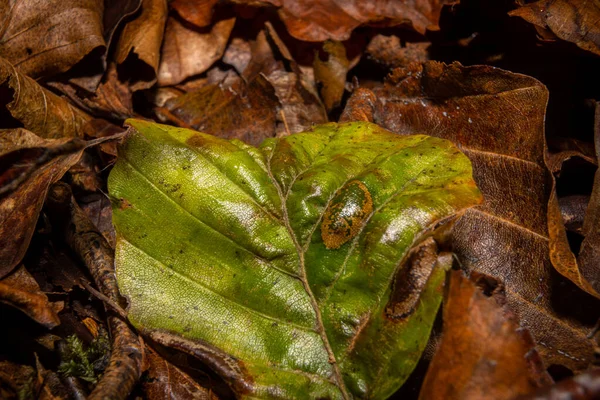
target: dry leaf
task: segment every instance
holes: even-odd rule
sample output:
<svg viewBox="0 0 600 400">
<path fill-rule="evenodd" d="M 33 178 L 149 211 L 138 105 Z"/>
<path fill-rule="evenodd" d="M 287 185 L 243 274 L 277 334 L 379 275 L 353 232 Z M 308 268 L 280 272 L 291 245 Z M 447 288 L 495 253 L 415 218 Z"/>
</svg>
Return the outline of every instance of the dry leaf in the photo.
<svg viewBox="0 0 600 400">
<path fill-rule="evenodd" d="M 167 17 L 167 0 L 143 0 L 141 9 L 136 13 L 137 17 L 125 25 L 118 41 L 115 52 L 115 60 L 126 72 L 122 73 L 133 82 L 131 86 L 133 91 L 148 88 L 156 82 L 160 56 L 160 49 L 163 38 L 164 29 Z"/>
<path fill-rule="evenodd" d="M 264 138 L 276 136 L 276 111 L 279 104 L 272 85 L 260 74 L 259 76 L 248 83 L 239 78 L 230 86 L 226 88 L 215 84 L 204 87 L 197 91 L 188 93 L 168 102 L 164 108 L 157 109 L 165 118 L 179 126 L 194 129 L 225 138 L 237 138 L 254 145 L 259 144 Z"/>
<path fill-rule="evenodd" d="M 82 126 L 92 118 L 82 111 L 72 106 L 68 102 L 42 87 L 32 79 L 16 71 L 14 67 L 4 59 L 0 58 L 0 98 L 0 114 L 5 109 L 27 129 L 42 137 L 53 138 L 63 137 L 82 136 Z"/>
<path fill-rule="evenodd" d="M 170 2 L 170 7 L 177 11 L 180 17 L 192 24 L 196 25 L 198 27 L 204 27 L 210 25 L 213 13 L 213 8 L 219 0 L 174 0 Z"/>
<path fill-rule="evenodd" d="M 349 38 L 352 30 L 361 25 L 375 23 L 380 26 L 409 25 L 423 35 L 427 29 L 439 29 L 438 24 L 439 15 L 444 4 L 451 4 L 457 2 L 453 0 L 417 0 L 402 2 L 391 0 L 358 1 L 354 0 L 298 0 L 296 1 L 283 1 L 283 7 L 279 10 L 279 14 L 291 35 L 301 40 L 312 41 L 323 41 L 329 39 L 342 41 Z"/>
<path fill-rule="evenodd" d="M 403 47 L 399 37 L 394 35 L 388 36 L 378 34 L 371 39 L 366 49 L 369 58 L 380 64 L 384 65 L 390 68 L 404 67 L 408 66 L 411 62 L 425 62 L 429 60 L 428 48 L 432 45 L 428 42 L 408 42 Z"/>
<path fill-rule="evenodd" d="M 35 78 L 51 76 L 66 71 L 95 49 L 100 48 L 105 49 L 102 18 L 104 5 L 102 0 L 36 0 L 30 1 L 0 0 L 0 56 L 8 60 L 24 74 Z"/>
<path fill-rule="evenodd" d="M 505 298 L 500 282 L 490 277 L 475 273 L 468 279 L 459 271 L 451 271 L 449 287 L 443 310 L 443 329 L 441 341 L 430 365 L 420 393 L 420 399 L 434 400 L 439 399 L 449 400 L 490 399 L 507 399 L 530 393 L 545 384 L 553 383 L 552 379 L 548 376 L 534 347 L 533 341 L 528 331 L 520 327 L 518 320 L 505 306 Z M 494 290 L 489 295 L 483 294 L 490 289 Z"/>
<path fill-rule="evenodd" d="M 548 216 L 550 243 L 550 255 L 553 263 L 558 271 L 576 284 L 582 289 L 594 296 L 600 298 L 600 172 L 596 171 L 591 197 L 589 199 L 580 230 L 583 240 L 578 254 L 574 254 L 570 246 L 566 230 L 567 221 L 564 217 L 560 199 L 557 194 L 556 177 L 553 177 L 553 185 L 548 207 Z M 548 156 L 547 163 L 552 173 L 559 173 L 562 168 L 564 162 L 573 157 L 578 157 L 592 164 L 598 165 L 598 159 L 591 158 L 578 151 L 569 150 Z M 600 113 L 600 104 L 596 103 L 595 137 L 597 154 L 600 154 Z"/>
<path fill-rule="evenodd" d="M 61 308 L 49 302 L 47 296 L 40 290 L 39 286 L 33 277 L 29 274 L 25 268 L 21 265 L 20 267 L 7 276 L 0 280 L 0 301 L 10 305 L 22 311 L 38 323 L 48 328 L 52 328 L 60 324 L 60 320 L 57 313 Z"/>
<path fill-rule="evenodd" d="M 187 374 L 163 358 L 157 353 L 150 348 L 146 347 L 146 365 L 147 379 L 143 379 L 143 388 L 148 400 L 160 400 L 164 399 L 175 400 L 199 399 L 204 400 L 218 400 L 218 398 L 211 390 L 201 386 L 197 383 Z"/>
<path fill-rule="evenodd" d="M 222 57 L 231 32 L 235 23 L 235 17 L 216 22 L 210 29 L 200 29 L 193 26 L 188 26 L 174 17 L 170 17 L 168 20 L 161 52 L 161 60 L 158 72 L 158 83 L 162 86 L 175 85 L 192 76 L 205 72 L 216 61 Z"/>
<path fill-rule="evenodd" d="M 600 14 L 600 5 L 597 1 L 577 0 L 542 0 L 526 4 L 508 14 L 512 16 L 517 16 L 534 25 L 542 37 L 547 38 L 554 36 L 575 44 L 584 50 L 600 55 Z"/>
<path fill-rule="evenodd" d="M 545 145 L 544 136 L 545 109 L 548 96 L 546 88 L 535 79 L 485 66 L 463 67 L 457 63 L 449 65 L 433 62 L 394 71 L 385 85 L 371 91 L 363 89 L 349 101 L 341 120 L 366 118 L 400 134 L 422 132 L 452 140 L 473 162 L 475 180 L 485 196 L 485 203 L 468 211 L 455 225 L 454 249 L 465 269 L 483 272 L 503 281 L 506 287 L 508 302 L 540 346 L 539 350 L 548 365 L 559 364 L 576 371 L 585 369 L 593 359 L 594 347 L 587 335 L 598 316 L 599 306 L 590 306 L 595 300 L 560 278 L 550 262 L 548 230 L 546 217 L 548 173 L 544 164 Z"/>
<path fill-rule="evenodd" d="M 321 86 L 320 94 L 324 101 L 327 110 L 330 111 L 339 106 L 345 89 L 346 77 L 349 67 L 349 62 L 346 56 L 346 51 L 342 43 L 333 41 L 326 41 L 323 46 L 323 50 L 329 55 L 327 61 L 322 61 L 316 53 L 313 65 L 314 69 L 315 79 Z"/>
</svg>

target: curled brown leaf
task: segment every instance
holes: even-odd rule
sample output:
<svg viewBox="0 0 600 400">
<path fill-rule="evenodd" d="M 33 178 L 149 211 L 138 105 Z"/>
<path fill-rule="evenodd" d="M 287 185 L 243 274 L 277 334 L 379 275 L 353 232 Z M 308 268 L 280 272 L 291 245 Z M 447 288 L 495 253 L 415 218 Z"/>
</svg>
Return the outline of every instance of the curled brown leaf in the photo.
<svg viewBox="0 0 600 400">
<path fill-rule="evenodd" d="M 552 380 L 547 374 L 535 349 L 533 341 L 528 331 L 520 327 L 518 319 L 507 309 L 501 283 L 490 277 L 475 273 L 468 279 L 459 271 L 451 271 L 450 282 L 444 305 L 443 320 L 444 325 L 441 342 L 429 367 L 419 398 L 431 400 L 440 399 L 508 399 L 520 395 L 528 394 L 545 384 L 551 384 Z M 490 295 L 486 296 L 483 289 L 490 291 Z"/>
</svg>

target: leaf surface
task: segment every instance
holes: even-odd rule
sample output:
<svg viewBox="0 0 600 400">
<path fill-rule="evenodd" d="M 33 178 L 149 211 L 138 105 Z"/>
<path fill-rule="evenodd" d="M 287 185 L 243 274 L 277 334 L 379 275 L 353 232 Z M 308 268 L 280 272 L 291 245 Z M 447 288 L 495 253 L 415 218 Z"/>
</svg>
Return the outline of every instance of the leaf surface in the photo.
<svg viewBox="0 0 600 400">
<path fill-rule="evenodd" d="M 412 371 L 425 345 L 441 298 L 440 288 L 451 257 L 435 258 L 415 308 L 396 316 L 388 307 L 394 278 L 412 248 L 465 209 L 482 200 L 472 178 L 470 161 L 448 141 L 421 135 L 401 137 L 370 123 L 326 124 L 308 132 L 267 140 L 257 149 L 236 140 L 229 141 L 198 132 L 129 119 L 132 131 L 109 178 L 117 238 L 116 255 L 117 277 L 121 293 L 130 298 L 129 320 L 142 331 L 177 334 L 181 342 L 194 343 L 199 354 L 230 383 L 239 396 L 257 398 L 385 398 L 395 391 Z"/>
</svg>

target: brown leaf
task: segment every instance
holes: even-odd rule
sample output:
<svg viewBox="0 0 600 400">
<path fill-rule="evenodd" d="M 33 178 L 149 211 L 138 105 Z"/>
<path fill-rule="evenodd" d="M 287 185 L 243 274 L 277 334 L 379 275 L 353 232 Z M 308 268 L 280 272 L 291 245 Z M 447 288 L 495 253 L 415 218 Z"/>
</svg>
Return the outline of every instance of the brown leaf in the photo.
<svg viewBox="0 0 600 400">
<path fill-rule="evenodd" d="M 201 386 L 197 383 L 187 374 L 163 358 L 157 353 L 150 348 L 146 346 L 147 378 L 143 380 L 143 389 L 147 399 L 152 400 L 166 399 L 175 400 L 199 399 L 208 400 L 217 400 L 218 398 L 211 390 Z"/>
<path fill-rule="evenodd" d="M 49 83 L 50 86 L 59 90 L 63 93 L 74 103 L 80 108 L 93 115 L 110 119 L 123 120 L 133 116 L 134 114 L 132 100 L 132 94 L 129 85 L 119 80 L 116 65 L 112 62 L 108 67 L 104 78 L 92 94 L 83 92 L 72 85 L 60 82 L 53 82 Z"/>
<path fill-rule="evenodd" d="M 233 85 L 226 87 L 216 84 L 206 86 L 197 91 L 188 93 L 168 102 L 164 108 L 158 108 L 157 112 L 176 125 L 194 129 L 221 137 L 228 138 L 238 138 L 250 144 L 258 145 L 265 138 L 275 136 L 276 128 L 276 110 L 279 104 L 272 85 L 260 74 L 257 78 L 247 83 L 240 78 L 236 79 Z"/>
<path fill-rule="evenodd" d="M 418 43 L 408 42 L 403 47 L 399 37 L 394 35 L 388 36 L 378 34 L 372 38 L 367 47 L 366 52 L 372 60 L 389 68 L 406 67 L 412 62 L 425 62 L 429 60 L 428 48 L 432 45 L 428 42 L 416 42 Z"/>
<path fill-rule="evenodd" d="M 216 61 L 222 57 L 231 32 L 235 23 L 235 18 L 224 19 L 215 23 L 211 28 L 201 29 L 187 24 L 171 16 L 168 20 L 161 52 L 161 60 L 158 72 L 158 83 L 162 86 L 175 85 L 192 76 L 205 72 Z"/>
<path fill-rule="evenodd" d="M 0 0 L 0 55 L 8 60 L 24 74 L 36 78 L 49 76 L 66 71 L 95 49 L 100 48 L 105 49 L 105 41 L 103 37 L 103 23 L 102 18 L 104 5 L 102 0 L 21 1 L 15 0 Z"/>
<path fill-rule="evenodd" d="M 198 27 L 204 27 L 210 25 L 211 23 L 213 12 L 213 8 L 219 0 L 172 0 L 170 6 L 175 10 L 176 10 L 180 17 L 192 24 Z"/>
<path fill-rule="evenodd" d="M 79 139 L 65 139 L 43 140 L 32 133 L 22 129 L 15 130 L 0 130 L 0 141 L 3 152 L 0 156 L 0 192 L 4 192 L 0 196 L 0 277 L 5 276 L 19 263 L 24 255 L 34 231 L 35 225 L 46 195 L 49 185 L 59 179 L 79 158 L 85 146 L 84 142 Z"/>
<path fill-rule="evenodd" d="M 72 106 L 68 102 L 42 87 L 32 79 L 16 71 L 14 67 L 4 59 L 0 58 L 0 116 L 5 109 L 10 115 L 27 129 L 42 137 L 53 138 L 75 136 L 82 136 L 81 127 L 91 119 L 89 115 Z M 4 125 L 9 121 L 4 119 Z"/>
<path fill-rule="evenodd" d="M 547 38 L 554 36 L 575 44 L 584 50 L 600 55 L 600 14 L 600 5 L 597 1 L 577 0 L 541 0 L 536 2 L 526 4 L 519 8 L 510 12 L 509 15 L 520 17 L 534 25 L 542 37 Z"/>
<path fill-rule="evenodd" d="M 600 368 L 596 368 L 591 370 L 570 378 L 560 381 L 556 385 L 547 387 L 540 389 L 532 396 L 523 396 L 518 398 L 518 400 L 595 400 L 600 398 Z"/>
<path fill-rule="evenodd" d="M 548 96 L 546 88 L 535 79 L 485 66 L 464 67 L 457 63 L 445 65 L 434 61 L 420 65 L 413 65 L 406 69 L 395 70 L 384 85 L 371 91 L 363 89 L 350 99 L 341 120 L 348 120 L 365 117 L 399 134 L 423 133 L 452 140 L 472 160 L 475 179 L 486 200 L 483 205 L 471 209 L 455 224 L 454 250 L 466 270 L 480 271 L 503 281 L 506 286 L 508 303 L 526 327 L 530 329 L 540 347 L 540 352 L 548 365 L 561 364 L 575 371 L 586 369 L 593 357 L 593 344 L 587 337 L 600 308 L 593 298 L 571 286 L 556 273 L 550 261 L 548 231 L 546 218 L 548 174 L 544 164 L 545 145 L 544 136 L 545 109 Z"/>
<path fill-rule="evenodd" d="M 111 46 L 114 35 L 125 20 L 136 12 L 141 7 L 142 0 L 104 0 L 103 25 L 103 36 L 106 44 L 103 52 L 94 52 L 80 62 L 67 72 L 69 82 L 85 90 L 89 93 L 94 93 L 104 76 L 107 65 L 108 50 Z"/>
<path fill-rule="evenodd" d="M 329 55 L 327 61 L 322 61 L 316 53 L 313 63 L 315 78 L 318 83 L 322 85 L 320 92 L 328 112 L 339 106 L 345 89 L 346 77 L 349 67 L 349 62 L 346 56 L 346 51 L 342 43 L 333 41 L 326 41 L 323 46 L 323 50 Z"/>
<path fill-rule="evenodd" d="M 167 15 L 167 0 L 143 0 L 141 9 L 136 13 L 137 17 L 126 24 L 121 33 L 116 48 L 114 57 L 117 64 L 125 70 L 124 74 L 133 82 L 131 87 L 134 91 L 148 88 L 156 82 L 160 56 L 160 51 Z"/>
<path fill-rule="evenodd" d="M 20 310 L 40 324 L 48 328 L 52 328 L 60 324 L 60 320 L 57 314 L 57 310 L 53 306 L 48 300 L 47 296 L 40 290 L 39 286 L 33 277 L 25 269 L 22 265 L 20 267 L 7 276 L 0 280 L 0 301 L 10 305 Z"/>
<path fill-rule="evenodd" d="M 504 305 L 505 299 L 498 280 L 475 273 L 468 280 L 461 271 L 451 271 L 449 289 L 444 303 L 442 339 L 430 365 L 420 393 L 420 399 L 459 399 L 463 400 L 488 398 L 493 399 L 509 399 L 516 396 L 530 393 L 544 384 L 551 384 L 552 380 L 547 374 L 535 349 L 533 341 L 528 331 L 520 327 L 518 320 Z M 477 286 L 483 285 L 495 287 L 491 297 L 486 296 L 481 288 Z"/>
<path fill-rule="evenodd" d="M 451 4 L 457 2 L 453 0 L 416 0 L 408 2 L 400 2 L 392 0 L 374 0 L 370 1 L 346 0 L 300 0 L 296 1 L 283 1 L 283 6 L 279 11 L 279 15 L 285 24 L 290 34 L 298 39 L 308 41 L 323 41 L 330 39 L 341 41 L 348 39 L 352 31 L 359 26 L 372 23 L 382 26 L 409 25 L 423 35 L 427 29 L 439 29 L 438 24 L 439 15 L 444 4 Z"/>
<path fill-rule="evenodd" d="M 600 172 L 596 171 L 592 192 L 583 221 L 581 232 L 583 239 L 578 255 L 574 254 L 570 246 L 566 230 L 567 221 L 564 217 L 561 208 L 561 200 L 557 193 L 557 180 L 553 175 L 553 184 L 548 207 L 548 216 L 551 259 L 557 270 L 584 290 L 594 296 L 600 298 Z M 551 171 L 557 173 L 561 170 L 564 162 L 573 157 L 578 157 L 591 164 L 598 165 L 598 159 L 592 159 L 577 151 L 570 150 L 551 155 L 547 159 L 548 166 Z M 597 155 L 600 148 L 600 103 L 596 103 L 596 110 L 595 136 Z"/>
<path fill-rule="evenodd" d="M 35 379 L 36 374 L 33 368 L 27 365 L 20 365 L 3 359 L 0 363 L 0 398 L 5 399 L 18 399 L 20 394 L 21 395 L 26 398 L 29 394 L 32 398 L 35 394 Z"/>
</svg>

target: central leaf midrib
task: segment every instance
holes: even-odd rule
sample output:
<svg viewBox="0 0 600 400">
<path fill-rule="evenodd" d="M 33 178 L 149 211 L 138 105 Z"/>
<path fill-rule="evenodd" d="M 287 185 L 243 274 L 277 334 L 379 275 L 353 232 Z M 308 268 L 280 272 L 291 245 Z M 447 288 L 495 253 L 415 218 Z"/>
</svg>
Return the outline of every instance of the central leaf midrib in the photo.
<svg viewBox="0 0 600 400">
<path fill-rule="evenodd" d="M 272 174 L 271 165 L 271 160 L 277 147 L 278 142 L 272 149 L 267 161 L 267 170 L 269 177 L 276 189 L 282 205 L 282 216 L 284 224 L 295 246 L 299 261 L 300 267 L 300 279 L 309 298 L 315 313 L 316 321 L 316 329 L 322 340 L 329 357 L 329 362 L 332 366 L 337 384 L 344 399 L 349 400 L 350 398 L 342 376 L 334 353 L 326 333 L 318 303 L 309 285 L 306 273 L 303 248 L 300 245 L 290 223 L 288 212 L 282 189 Z"/>
</svg>

